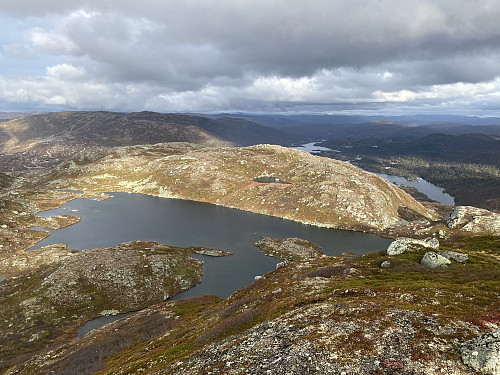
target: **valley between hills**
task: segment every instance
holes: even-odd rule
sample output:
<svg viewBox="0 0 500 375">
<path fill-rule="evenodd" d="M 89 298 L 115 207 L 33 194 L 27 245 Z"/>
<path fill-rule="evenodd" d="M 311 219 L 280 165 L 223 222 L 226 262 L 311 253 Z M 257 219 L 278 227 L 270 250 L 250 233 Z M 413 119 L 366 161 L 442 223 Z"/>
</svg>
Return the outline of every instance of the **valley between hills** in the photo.
<svg viewBox="0 0 500 375">
<path fill-rule="evenodd" d="M 29 116 L 0 123 L 2 158 L 0 209 L 0 365 L 1 374 L 168 374 L 457 374 L 500 374 L 500 214 L 480 207 L 443 205 L 415 198 L 384 179 L 344 162 L 284 147 L 307 140 L 300 131 L 267 126 L 240 119 L 146 113 L 67 112 Z M 31 227 L 61 228 L 78 222 L 77 213 L 45 219 L 37 214 L 79 197 L 106 199 L 105 192 L 126 192 L 203 202 L 292 220 L 309 225 L 368 232 L 396 240 L 390 247 L 359 256 L 349 253 L 326 257 L 313 244 L 297 239 L 265 239 L 266 253 L 284 260 L 274 271 L 258 276 L 253 283 L 224 299 L 211 295 L 170 301 L 171 297 L 203 281 L 203 263 L 191 256 L 198 251 L 220 256 L 216 250 L 173 246 L 139 239 L 108 248 L 77 251 L 60 244 L 25 252 L 49 233 Z M 76 330 L 81 324 L 96 317 L 130 311 L 138 312 L 75 339 Z"/>
</svg>

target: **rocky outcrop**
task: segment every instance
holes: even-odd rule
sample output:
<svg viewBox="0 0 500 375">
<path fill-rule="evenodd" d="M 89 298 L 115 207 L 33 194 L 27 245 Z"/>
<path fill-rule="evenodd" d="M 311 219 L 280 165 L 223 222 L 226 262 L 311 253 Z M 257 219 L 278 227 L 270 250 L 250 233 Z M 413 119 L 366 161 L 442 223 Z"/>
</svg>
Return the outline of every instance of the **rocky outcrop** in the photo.
<svg viewBox="0 0 500 375">
<path fill-rule="evenodd" d="M 137 310 L 162 301 L 194 286 L 201 280 L 202 262 L 190 257 L 191 253 L 189 249 L 168 246 L 153 242 L 136 241 L 123 244 L 110 248 L 79 251 L 67 249 L 63 244 L 18 254 L 0 263 L 0 272 L 5 278 L 0 289 L 0 355 L 6 362 L 0 364 L 0 369 L 8 362 L 9 358 L 21 355 L 22 353 L 47 346 L 66 331 L 74 329 L 83 322 L 103 314 L 103 311 L 127 312 Z"/>
<path fill-rule="evenodd" d="M 324 255 L 324 254 L 320 246 L 312 242 L 298 238 L 291 238 L 279 239 L 267 237 L 263 237 L 261 241 L 256 242 L 255 246 L 259 247 L 265 254 L 282 259 L 289 260 L 305 260 L 315 258 Z"/>
<path fill-rule="evenodd" d="M 220 257 L 232 255 L 231 253 L 227 252 L 217 249 L 207 248 L 199 246 L 192 246 L 187 248 L 188 249 L 197 254 L 215 257 Z"/>
<path fill-rule="evenodd" d="M 325 304 L 320 303 L 315 305 L 293 310 L 277 319 L 259 325 L 242 334 L 233 336 L 204 348 L 197 353 L 181 360 L 163 370 L 167 373 L 193 375 L 202 373 L 206 369 L 217 369 L 219 374 L 274 374 L 278 375 L 297 374 L 423 374 L 441 373 L 440 369 L 445 368 L 453 374 L 467 374 L 462 367 L 437 355 L 424 361 L 416 359 L 412 341 L 417 331 L 415 322 L 420 319 L 426 319 L 429 329 L 443 331 L 438 325 L 426 316 L 416 312 L 395 309 L 386 312 L 393 328 L 383 327 L 380 321 L 374 321 L 369 330 L 365 328 L 362 318 L 349 321 L 331 319 L 331 309 Z M 311 316 L 322 317 L 322 322 L 312 325 L 305 325 L 304 321 Z M 338 314 L 347 315 L 355 310 L 360 314 L 364 308 L 340 308 Z M 449 330 L 458 329 L 450 325 Z"/>
<path fill-rule="evenodd" d="M 466 342 L 461 345 L 460 352 L 463 362 L 479 373 L 491 375 L 500 375 L 500 328 L 491 332 L 482 335 Z"/>
<path fill-rule="evenodd" d="M 321 226 L 376 232 L 380 230 L 407 222 L 400 214 L 402 206 L 424 217 L 432 217 L 433 213 L 393 184 L 375 175 L 356 168 L 348 163 L 311 155 L 305 152 L 273 145 L 262 145 L 240 148 L 210 148 L 187 143 L 170 143 L 147 146 L 138 146 L 114 148 L 105 156 L 86 164 L 71 162 L 60 165 L 56 171 L 46 179 L 60 188 L 70 188 L 94 192 L 119 191 L 142 193 L 164 197 L 196 200 Z M 277 176 L 289 184 L 255 182 L 254 179 L 261 176 Z"/>
<path fill-rule="evenodd" d="M 404 238 L 398 238 L 393 242 L 389 246 L 387 250 L 387 255 L 395 255 L 402 254 L 406 252 L 416 251 L 423 248 L 434 249 L 439 249 L 439 241 L 434 238 L 427 238 L 423 240 L 403 237 Z"/>
<path fill-rule="evenodd" d="M 439 253 L 433 252 L 427 252 L 424 256 L 421 261 L 421 264 L 427 267 L 432 268 L 443 268 L 447 267 L 447 265 L 451 263 L 451 261 Z"/>
<path fill-rule="evenodd" d="M 441 252 L 438 254 L 448 259 L 454 260 L 456 262 L 461 263 L 465 263 L 469 259 L 467 254 L 451 251 L 443 251 L 445 252 Z"/>
<path fill-rule="evenodd" d="M 446 218 L 446 222 L 449 228 L 466 235 L 500 235 L 500 214 L 483 209 L 470 206 L 456 206 Z"/>
</svg>

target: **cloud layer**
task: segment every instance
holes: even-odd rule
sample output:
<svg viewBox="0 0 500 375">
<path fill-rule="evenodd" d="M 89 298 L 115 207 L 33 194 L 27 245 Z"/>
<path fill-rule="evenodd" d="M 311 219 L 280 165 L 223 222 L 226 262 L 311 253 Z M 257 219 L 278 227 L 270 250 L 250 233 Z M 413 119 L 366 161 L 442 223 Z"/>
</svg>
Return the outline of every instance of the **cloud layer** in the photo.
<svg viewBox="0 0 500 375">
<path fill-rule="evenodd" d="M 498 110 L 500 87 L 500 30 L 497 25 L 500 14 L 500 3 L 495 0 L 408 0 L 360 0 L 356 1 L 320 0 L 309 2 L 302 0 L 188 0 L 184 1 L 74 0 L 19 0 L 0 5 L 0 20 L 9 31 L 0 40 L 0 105 L 15 107 L 29 106 L 41 108 L 182 111 L 253 111 L 336 110 L 344 104 L 346 108 L 386 108 L 392 111 L 401 106 L 430 111 L 458 111 L 485 114 Z"/>
</svg>

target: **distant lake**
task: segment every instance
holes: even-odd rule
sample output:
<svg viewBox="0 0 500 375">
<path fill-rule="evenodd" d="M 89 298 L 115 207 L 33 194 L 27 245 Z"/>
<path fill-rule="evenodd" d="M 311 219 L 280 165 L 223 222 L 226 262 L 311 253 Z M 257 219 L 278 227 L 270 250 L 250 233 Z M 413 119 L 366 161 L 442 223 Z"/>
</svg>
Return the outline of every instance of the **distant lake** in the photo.
<svg viewBox="0 0 500 375">
<path fill-rule="evenodd" d="M 202 283 L 186 292 L 182 293 L 182 297 L 212 294 L 224 298 L 253 281 L 255 276 L 271 271 L 280 260 L 264 255 L 253 243 L 265 236 L 280 238 L 293 237 L 303 238 L 319 244 L 327 255 L 337 255 L 344 252 L 352 252 L 358 254 L 387 248 L 391 241 L 372 234 L 350 231 L 321 228 L 292 221 L 194 201 L 160 198 L 146 195 L 122 193 L 109 193 L 113 197 L 100 202 L 90 199 L 74 199 L 58 209 L 42 212 L 38 215 L 46 217 L 61 214 L 71 214 L 81 216 L 81 222 L 58 230 L 50 230 L 51 235 L 31 249 L 57 243 L 65 243 L 70 248 L 79 250 L 114 246 L 120 243 L 134 240 L 157 241 L 165 244 L 182 247 L 197 246 L 219 249 L 235 254 L 227 257 L 212 257 L 194 254 L 193 256 L 204 261 L 204 272 Z"/>
<path fill-rule="evenodd" d="M 406 178 L 399 176 L 377 173 L 379 176 L 384 178 L 398 186 L 404 185 L 416 188 L 417 190 L 426 195 L 431 199 L 446 205 L 455 205 L 454 197 L 444 192 L 444 188 L 440 187 L 429 182 L 421 178 L 417 178 L 417 181 L 407 180 Z"/>
<path fill-rule="evenodd" d="M 308 152 L 312 154 L 314 154 L 318 153 L 322 151 L 332 151 L 337 152 L 337 150 L 333 150 L 329 148 L 321 146 L 316 146 L 315 144 L 320 142 L 312 142 L 310 143 L 304 144 L 300 146 L 292 147 L 295 149 Z"/>
<path fill-rule="evenodd" d="M 446 205 L 455 205 L 454 197 L 444 192 L 444 188 L 435 185 L 421 178 L 419 178 L 415 181 L 408 180 L 404 177 L 379 173 L 374 173 L 379 176 L 399 186 L 404 185 L 416 188 L 420 192 L 424 194 L 431 199 Z M 304 151 L 314 154 L 324 151 L 340 152 L 340 151 L 320 146 L 315 146 L 315 144 L 320 142 L 313 142 L 292 148 Z M 354 160 L 359 160 L 362 158 L 358 158 Z"/>
</svg>

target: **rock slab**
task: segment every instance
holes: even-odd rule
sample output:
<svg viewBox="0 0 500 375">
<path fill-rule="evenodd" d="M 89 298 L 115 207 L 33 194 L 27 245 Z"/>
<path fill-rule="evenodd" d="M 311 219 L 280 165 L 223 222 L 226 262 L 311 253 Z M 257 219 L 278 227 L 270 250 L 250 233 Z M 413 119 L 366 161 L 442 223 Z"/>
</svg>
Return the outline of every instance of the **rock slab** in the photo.
<svg viewBox="0 0 500 375">
<path fill-rule="evenodd" d="M 494 213 L 487 210 L 470 206 L 456 206 L 446 218 L 446 222 L 449 228 L 463 232 L 467 234 L 496 235 L 500 235 L 500 214 Z"/>
<path fill-rule="evenodd" d="M 482 335 L 466 342 L 461 345 L 460 350 L 462 361 L 471 368 L 483 374 L 496 375 L 500 375 L 500 328 L 491 332 Z"/>
<path fill-rule="evenodd" d="M 432 249 L 439 249 L 439 241 L 434 238 L 427 238 L 423 240 L 403 237 L 397 239 L 390 244 L 387 250 L 387 255 L 395 255 L 402 254 L 406 252 L 418 250 L 420 246 L 421 247 Z"/>
</svg>

